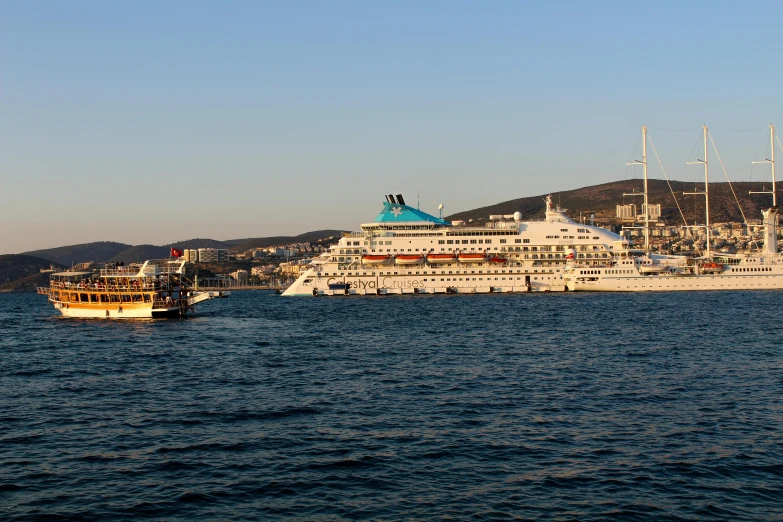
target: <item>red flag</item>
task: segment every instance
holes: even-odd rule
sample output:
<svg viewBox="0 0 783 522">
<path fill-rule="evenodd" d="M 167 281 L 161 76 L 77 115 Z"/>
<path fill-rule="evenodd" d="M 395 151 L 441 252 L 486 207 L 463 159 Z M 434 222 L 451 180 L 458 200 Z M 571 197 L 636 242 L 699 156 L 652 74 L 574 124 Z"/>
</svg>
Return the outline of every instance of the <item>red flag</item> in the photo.
<svg viewBox="0 0 783 522">
<path fill-rule="evenodd" d="M 172 247 L 171 250 L 171 256 L 178 258 L 182 256 L 183 256 L 183 252 L 180 250 L 176 249 Z"/>
</svg>

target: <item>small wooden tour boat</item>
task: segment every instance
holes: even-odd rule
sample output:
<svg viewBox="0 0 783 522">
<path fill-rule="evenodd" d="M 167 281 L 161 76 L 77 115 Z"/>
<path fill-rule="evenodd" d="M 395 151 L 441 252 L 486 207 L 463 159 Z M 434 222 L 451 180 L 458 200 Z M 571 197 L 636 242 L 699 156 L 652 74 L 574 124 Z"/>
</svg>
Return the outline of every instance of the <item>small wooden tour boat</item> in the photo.
<svg viewBox="0 0 783 522">
<path fill-rule="evenodd" d="M 104 268 L 61 272 L 51 274 L 49 287 L 38 287 L 38 293 L 47 296 L 50 303 L 65 317 L 128 319 L 170 317 L 182 317 L 198 303 L 217 297 L 223 297 L 230 292 L 212 292 L 200 291 L 184 274 L 185 260 L 170 260 L 147 261 L 140 265 L 124 267 L 107 264 Z"/>
</svg>

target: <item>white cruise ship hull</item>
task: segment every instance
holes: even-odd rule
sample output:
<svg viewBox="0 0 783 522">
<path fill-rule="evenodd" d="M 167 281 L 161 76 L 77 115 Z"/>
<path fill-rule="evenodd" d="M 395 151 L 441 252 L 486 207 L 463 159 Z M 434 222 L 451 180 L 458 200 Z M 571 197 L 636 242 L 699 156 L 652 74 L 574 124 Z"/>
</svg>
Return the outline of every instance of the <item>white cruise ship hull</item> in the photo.
<svg viewBox="0 0 783 522">
<path fill-rule="evenodd" d="M 284 296 L 343 295 L 383 295 L 406 294 L 450 294 L 551 292 L 567 291 L 565 284 L 555 272 L 547 274 L 542 273 L 526 274 L 522 268 L 517 272 L 478 277 L 453 277 L 446 274 L 426 275 L 391 275 L 370 274 L 362 276 L 319 276 L 315 270 L 311 270 L 304 274 L 283 293 Z"/>
</svg>

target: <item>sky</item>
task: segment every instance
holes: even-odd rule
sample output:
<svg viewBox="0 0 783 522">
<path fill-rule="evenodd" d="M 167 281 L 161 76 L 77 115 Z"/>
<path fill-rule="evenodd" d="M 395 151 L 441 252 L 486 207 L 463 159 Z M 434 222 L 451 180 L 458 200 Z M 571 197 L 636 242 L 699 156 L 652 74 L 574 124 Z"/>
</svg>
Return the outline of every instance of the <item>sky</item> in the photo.
<svg viewBox="0 0 783 522">
<path fill-rule="evenodd" d="M 624 165 L 636 158 L 641 125 L 647 125 L 669 178 L 695 182 L 703 176 L 701 169 L 684 163 L 700 158 L 701 125 L 707 123 L 731 181 L 768 180 L 768 167 L 750 165 L 768 155 L 768 124 L 783 123 L 780 27 L 783 23 L 781 2 L 625 2 L 418 1 L 163 2 L 7 1 L 0 3 L 0 255 L 95 241 L 117 241 L 132 244 L 165 244 L 191 238 L 227 239 L 295 234 L 327 228 L 355 230 L 378 214 L 386 193 L 400 194 L 435 215 L 441 202 L 447 214 L 519 198 L 641 176 L 639 169 Z M 726 179 L 711 155 L 711 179 Z M 650 177 L 663 177 L 651 152 Z"/>
</svg>

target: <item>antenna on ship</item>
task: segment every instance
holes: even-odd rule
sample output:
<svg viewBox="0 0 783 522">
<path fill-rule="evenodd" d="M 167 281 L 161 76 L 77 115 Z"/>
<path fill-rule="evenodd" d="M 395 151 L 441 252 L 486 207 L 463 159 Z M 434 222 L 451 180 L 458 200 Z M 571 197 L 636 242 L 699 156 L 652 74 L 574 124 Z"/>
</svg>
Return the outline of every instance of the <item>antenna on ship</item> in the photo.
<svg viewBox="0 0 783 522">
<path fill-rule="evenodd" d="M 643 193 L 624 193 L 623 196 L 643 196 L 643 209 L 645 220 L 644 228 L 645 250 L 649 252 L 649 217 L 648 194 L 647 154 L 646 150 L 647 136 L 647 130 L 646 126 L 642 126 L 642 161 L 636 160 L 625 164 L 628 166 L 641 164 L 643 168 Z"/>
<path fill-rule="evenodd" d="M 438 208 L 439 208 L 439 216 L 442 221 L 443 215 L 442 217 L 444 205 L 441 203 Z"/>
<path fill-rule="evenodd" d="M 705 184 L 704 192 L 694 192 L 690 193 L 684 192 L 684 194 L 693 195 L 698 195 L 700 194 L 705 196 L 706 233 L 707 243 L 707 258 L 711 258 L 711 247 L 710 243 L 711 238 L 709 214 L 708 176 L 708 153 L 707 138 L 708 130 L 706 125 L 703 125 L 704 159 L 686 163 L 687 165 L 698 164 L 704 164 Z"/>
</svg>

